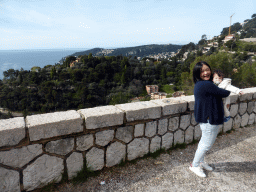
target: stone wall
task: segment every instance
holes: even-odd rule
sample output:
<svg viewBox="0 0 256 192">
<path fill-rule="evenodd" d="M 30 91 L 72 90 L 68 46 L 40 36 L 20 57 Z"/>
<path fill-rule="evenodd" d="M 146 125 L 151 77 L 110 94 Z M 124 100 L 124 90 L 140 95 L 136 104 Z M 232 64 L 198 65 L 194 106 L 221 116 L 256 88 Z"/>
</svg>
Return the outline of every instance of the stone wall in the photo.
<svg viewBox="0 0 256 192">
<path fill-rule="evenodd" d="M 109 167 L 117 165 L 123 160 L 132 160 L 141 157 L 150 152 L 152 153 L 161 148 L 168 149 L 178 143 L 190 143 L 195 139 L 200 139 L 201 133 L 199 125 L 195 121 L 193 113 L 194 107 L 194 96 L 185 96 L 187 97 L 174 98 L 116 105 L 84 109 L 76 111 L 74 110 L 37 115 L 27 116 L 26 118 L 20 117 L 4 120 L 0 120 L 0 192 L 21 191 L 30 191 L 44 186 L 51 182 L 59 182 L 62 178 L 62 174 L 66 171 L 69 179 L 76 176 L 77 172 L 82 169 L 85 160 L 88 167 L 92 170 L 100 170 L 104 167 Z M 256 114 L 255 102 L 256 96 L 256 88 L 249 88 L 242 90 L 246 93 L 241 96 L 232 94 L 230 110 L 231 114 L 231 119 L 221 127 L 219 131 L 225 132 L 233 128 L 236 129 L 253 124 L 256 120 L 255 114 Z"/>
</svg>

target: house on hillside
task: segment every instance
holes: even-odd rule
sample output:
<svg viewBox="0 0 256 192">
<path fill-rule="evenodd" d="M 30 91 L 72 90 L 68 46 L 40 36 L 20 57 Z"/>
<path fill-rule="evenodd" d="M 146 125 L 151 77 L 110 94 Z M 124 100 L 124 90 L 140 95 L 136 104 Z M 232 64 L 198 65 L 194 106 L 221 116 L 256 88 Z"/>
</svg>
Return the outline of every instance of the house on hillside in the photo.
<svg viewBox="0 0 256 192">
<path fill-rule="evenodd" d="M 235 40 L 236 39 L 234 34 L 230 34 L 230 35 L 225 36 L 224 40 L 221 40 L 225 43 L 230 40 Z"/>
<path fill-rule="evenodd" d="M 75 61 L 73 61 L 70 63 L 70 67 L 74 67 L 75 65 Z"/>
<path fill-rule="evenodd" d="M 204 47 L 203 46 L 202 51 L 203 54 L 209 51 L 211 47 Z"/>
<path fill-rule="evenodd" d="M 180 97 L 185 96 L 185 92 L 183 91 L 179 91 L 175 92 L 171 95 L 174 97 Z"/>
<path fill-rule="evenodd" d="M 168 93 L 160 92 L 153 92 L 155 93 L 151 93 L 151 99 L 155 99 L 153 100 L 158 99 L 162 99 L 166 98 L 167 94 Z"/>
<path fill-rule="evenodd" d="M 152 93 L 158 92 L 158 86 L 156 85 L 146 85 L 146 90 L 149 96 L 150 94 L 151 96 L 151 92 Z"/>
<path fill-rule="evenodd" d="M 156 85 L 146 85 L 146 90 L 151 99 L 155 100 L 156 99 L 162 99 L 166 98 L 167 94 L 167 93 L 162 92 L 158 92 L 158 86 Z"/>
<path fill-rule="evenodd" d="M 213 47 L 218 47 L 218 42 L 210 42 L 212 43 L 208 43 L 207 45 Z"/>
</svg>

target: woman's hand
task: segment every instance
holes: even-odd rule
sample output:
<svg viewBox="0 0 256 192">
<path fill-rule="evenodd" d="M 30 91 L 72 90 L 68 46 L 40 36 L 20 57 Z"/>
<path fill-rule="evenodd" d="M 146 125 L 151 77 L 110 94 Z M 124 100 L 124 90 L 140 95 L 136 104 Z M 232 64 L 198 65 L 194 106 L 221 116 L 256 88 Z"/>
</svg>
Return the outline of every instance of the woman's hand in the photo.
<svg viewBox="0 0 256 192">
<path fill-rule="evenodd" d="M 245 92 L 241 91 L 240 90 L 239 95 L 243 95 L 244 93 Z"/>
</svg>

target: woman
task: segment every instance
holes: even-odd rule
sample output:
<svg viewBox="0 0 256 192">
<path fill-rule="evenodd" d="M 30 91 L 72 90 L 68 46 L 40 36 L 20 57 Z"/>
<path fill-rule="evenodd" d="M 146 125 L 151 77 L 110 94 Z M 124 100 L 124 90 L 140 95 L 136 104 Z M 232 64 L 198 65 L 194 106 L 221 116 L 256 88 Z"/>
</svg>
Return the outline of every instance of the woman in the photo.
<svg viewBox="0 0 256 192">
<path fill-rule="evenodd" d="M 230 92 L 223 89 L 217 87 L 212 81 L 213 78 L 211 68 L 206 62 L 202 61 L 196 64 L 193 70 L 193 80 L 195 84 L 194 91 L 195 102 L 194 113 L 196 122 L 198 122 L 202 131 L 202 136 L 198 145 L 192 165 L 189 167 L 192 172 L 201 177 L 206 177 L 206 176 L 202 169 L 203 168 L 210 171 L 214 169 L 204 162 L 204 157 L 207 151 L 210 150 L 216 138 L 218 133 L 219 125 L 223 124 L 224 115 L 223 104 L 222 98 L 229 96 Z"/>
</svg>

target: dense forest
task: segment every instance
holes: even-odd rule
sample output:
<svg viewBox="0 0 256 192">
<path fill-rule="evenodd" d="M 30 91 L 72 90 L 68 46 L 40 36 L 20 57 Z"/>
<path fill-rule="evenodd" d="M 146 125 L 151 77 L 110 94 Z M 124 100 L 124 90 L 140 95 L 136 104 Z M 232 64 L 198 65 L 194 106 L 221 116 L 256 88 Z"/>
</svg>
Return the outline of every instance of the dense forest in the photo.
<svg viewBox="0 0 256 192">
<path fill-rule="evenodd" d="M 161 88 L 172 85 L 173 91 L 183 90 L 187 96 L 193 93 L 192 69 L 198 61 L 205 61 L 209 63 L 213 70 L 220 69 L 224 72 L 225 76 L 232 79 L 232 84 L 240 88 L 255 87 L 256 77 L 256 57 L 254 53 L 256 50 L 256 43 L 241 41 L 242 33 L 238 33 L 242 29 L 235 24 L 237 31 L 232 31 L 236 35 L 236 39 L 223 43 L 225 35 L 221 35 L 207 41 L 205 33 L 197 44 L 192 43 L 182 46 L 178 53 L 173 57 L 157 60 L 145 57 L 141 60 L 137 60 L 137 56 L 128 55 L 106 56 L 107 55 L 96 56 L 91 53 L 86 54 L 82 54 L 77 57 L 73 56 L 68 56 L 62 64 L 48 65 L 43 68 L 38 67 L 34 67 L 29 70 L 18 70 L 10 69 L 4 72 L 4 79 L 0 81 L 0 106 L 8 109 L 12 111 L 22 111 L 24 116 L 33 113 L 41 113 L 86 108 L 105 105 L 110 105 L 130 102 L 133 97 L 142 96 L 145 100 L 149 100 L 145 88 L 146 85 L 155 84 Z M 256 20 L 256 15 L 254 14 L 251 20 L 247 20 L 246 24 L 253 27 Z M 205 52 L 205 47 L 209 47 L 209 43 L 217 42 L 218 46 L 211 46 L 209 50 Z M 0 113 L 0 118 L 9 118 L 11 114 L 4 116 Z"/>
<path fill-rule="evenodd" d="M 139 61 L 135 57 L 112 56 L 93 57 L 91 53 L 88 55 L 83 55 L 79 57 L 81 62 L 76 62 L 73 67 L 68 66 L 75 58 L 71 56 L 67 58 L 63 65 L 58 64 L 51 66 L 46 66 L 43 68 L 32 68 L 32 71 L 10 69 L 4 72 L 4 79 L 0 83 L 0 106 L 14 111 L 33 112 L 39 111 L 43 113 L 51 111 L 84 108 L 112 104 L 123 103 L 128 102 L 130 98 L 137 96 L 146 96 L 145 85 L 150 84 L 155 84 L 160 85 L 174 82 L 177 86 L 180 80 L 181 68 L 177 61 L 174 58 L 172 61 L 164 60 L 157 62 L 152 59 Z"/>
</svg>

